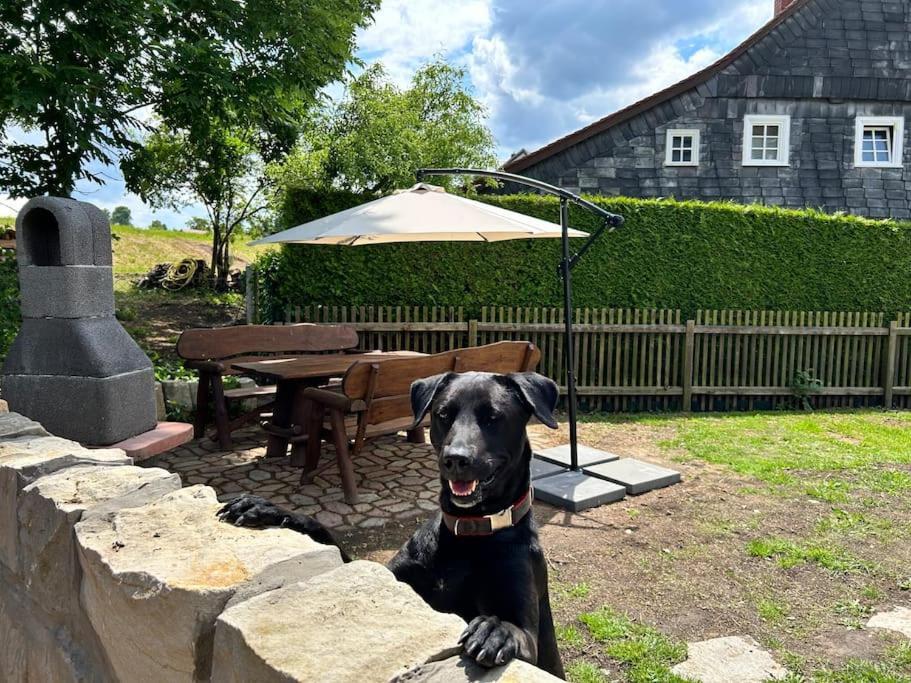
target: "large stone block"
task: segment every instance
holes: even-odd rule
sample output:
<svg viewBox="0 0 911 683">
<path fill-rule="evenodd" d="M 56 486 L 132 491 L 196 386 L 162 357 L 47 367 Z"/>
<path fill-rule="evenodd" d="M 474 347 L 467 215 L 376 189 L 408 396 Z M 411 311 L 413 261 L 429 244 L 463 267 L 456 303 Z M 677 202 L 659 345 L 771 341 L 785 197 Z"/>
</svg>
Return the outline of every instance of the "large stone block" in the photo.
<svg viewBox="0 0 911 683">
<path fill-rule="evenodd" d="M 101 226 L 97 213 L 87 209 L 89 204 L 68 198 L 50 197 L 38 197 L 27 202 L 17 216 L 16 230 L 17 238 L 17 257 L 21 266 L 32 266 L 90 265 L 96 263 L 95 253 L 96 247 L 95 233 Z M 103 242 L 97 248 L 103 249 Z"/>
<path fill-rule="evenodd" d="M 94 316 L 112 316 L 114 312 L 113 279 L 111 266 L 66 266 L 56 267 L 22 266 L 19 271 L 20 285 L 21 313 L 24 318 L 76 318 Z"/>
<path fill-rule="evenodd" d="M 435 612 L 408 586 L 397 581 L 387 569 L 377 564 L 358 561 L 309 580 L 266 593 L 227 609 L 219 618 L 216 629 L 213 679 L 223 683 L 290 681 L 296 680 L 317 682 L 356 681 L 363 683 L 388 680 L 426 662 L 447 658 L 458 652 L 457 640 L 465 625 L 458 616 Z"/>
<path fill-rule="evenodd" d="M 17 572 L 19 567 L 18 505 L 22 489 L 39 478 L 65 468 L 80 464 L 121 466 L 133 464 L 119 449 L 89 450 L 72 441 L 55 437 L 40 437 L 26 436 L 0 441 L 0 562 L 13 572 Z"/>
<path fill-rule="evenodd" d="M 208 679 L 215 619 L 238 591 L 249 597 L 257 590 L 269 590 L 288 580 L 300 581 L 340 565 L 339 549 L 316 543 L 308 537 L 286 529 L 250 530 L 223 523 L 215 517 L 220 505 L 212 488 L 195 486 L 168 494 L 147 506 L 117 510 L 104 515 L 90 514 L 76 525 L 76 543 L 83 575 L 81 603 L 106 651 L 117 677 L 125 681 L 184 681 Z M 298 643 L 289 641 L 286 648 L 294 649 Z"/>
<path fill-rule="evenodd" d="M 12 412 L 5 412 L 0 415 L 0 440 L 16 439 L 21 437 L 50 436 L 40 423 L 34 421 L 20 414 Z"/>
<path fill-rule="evenodd" d="M 472 661 L 462 657 L 453 657 L 448 659 L 421 665 L 393 679 L 390 683 L 556 683 L 562 680 L 521 660 L 514 660 L 505 666 L 486 669 Z"/>
<path fill-rule="evenodd" d="M 57 375 L 7 375 L 2 378 L 3 394 L 8 398 L 11 408 L 38 420 L 54 433 L 91 445 L 110 445 L 154 428 L 157 423 L 154 389 L 154 376 L 151 368 L 107 377 L 84 377 Z M 47 401 L 46 396 L 54 396 L 54 401 Z"/>
<path fill-rule="evenodd" d="M 76 466 L 64 469 L 38 479 L 21 490 L 18 512 L 19 534 L 19 574 L 31 598 L 50 614 L 72 614 L 79 611 L 78 599 L 81 576 L 75 550 L 73 527 L 85 514 L 106 513 L 120 509 L 145 505 L 181 488 L 180 476 L 161 469 L 133 467 Z"/>
</svg>

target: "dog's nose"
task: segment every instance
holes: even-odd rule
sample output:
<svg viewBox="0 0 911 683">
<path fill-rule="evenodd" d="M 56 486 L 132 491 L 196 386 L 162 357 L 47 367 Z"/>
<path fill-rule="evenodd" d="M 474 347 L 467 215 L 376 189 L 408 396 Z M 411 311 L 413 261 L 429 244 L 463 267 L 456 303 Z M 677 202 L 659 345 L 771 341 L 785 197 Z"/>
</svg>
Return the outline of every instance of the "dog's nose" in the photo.
<svg viewBox="0 0 911 683">
<path fill-rule="evenodd" d="M 463 471 L 470 465 L 471 459 L 471 451 L 468 447 L 452 446 L 445 449 L 442 460 L 443 467 L 446 473 L 454 475 Z"/>
</svg>

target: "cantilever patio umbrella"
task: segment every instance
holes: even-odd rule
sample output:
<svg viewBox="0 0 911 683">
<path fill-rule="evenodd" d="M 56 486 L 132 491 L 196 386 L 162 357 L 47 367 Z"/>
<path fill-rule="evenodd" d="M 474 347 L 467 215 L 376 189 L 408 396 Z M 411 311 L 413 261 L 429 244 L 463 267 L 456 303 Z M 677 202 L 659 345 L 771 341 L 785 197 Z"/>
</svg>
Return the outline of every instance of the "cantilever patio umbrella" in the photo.
<svg viewBox="0 0 911 683">
<path fill-rule="evenodd" d="M 443 188 L 421 182 L 410 188 L 362 205 L 324 217 L 258 240 L 252 244 L 292 243 L 303 244 L 329 244 L 353 246 L 402 242 L 433 241 L 496 241 L 536 238 L 562 238 L 564 252 L 558 270 L 564 286 L 565 311 L 571 311 L 571 270 L 596 239 L 607 229 L 619 227 L 624 220 L 567 191 L 536 180 L 501 172 L 471 169 L 422 169 L 417 172 L 418 180 L 430 175 L 461 175 L 482 176 L 524 185 L 560 198 L 560 225 L 447 193 Z M 537 480 L 534 486 L 540 498 L 577 511 L 598 504 L 606 499 L 601 484 L 581 471 L 579 464 L 576 422 L 576 404 L 571 315 L 565 317 L 565 338 L 564 349 L 567 371 L 567 405 L 569 417 L 570 444 L 564 451 L 568 471 Z M 603 225 L 592 235 L 569 228 L 568 203 L 575 203 L 603 218 Z M 606 452 L 600 460 L 595 449 L 586 449 L 587 465 L 611 458 Z M 570 254 L 569 240 L 576 237 L 588 239 L 576 254 Z"/>
</svg>

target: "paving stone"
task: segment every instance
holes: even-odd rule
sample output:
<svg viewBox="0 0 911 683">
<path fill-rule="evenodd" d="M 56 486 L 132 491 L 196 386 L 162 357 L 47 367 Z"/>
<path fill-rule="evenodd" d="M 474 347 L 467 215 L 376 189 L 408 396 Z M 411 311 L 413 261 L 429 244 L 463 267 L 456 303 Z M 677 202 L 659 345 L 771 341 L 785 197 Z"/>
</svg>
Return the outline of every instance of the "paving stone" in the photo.
<svg viewBox="0 0 911 683">
<path fill-rule="evenodd" d="M 434 612 L 411 588 L 395 579 L 391 572 L 376 563 L 356 561 L 317 577 L 258 596 L 226 610 L 218 619 L 214 643 L 215 665 L 211 679 L 229 683 L 252 681 L 264 682 L 298 680 L 321 681 L 385 681 L 420 664 L 456 654 L 464 623 L 458 616 Z"/>
<path fill-rule="evenodd" d="M 681 476 L 678 471 L 630 458 L 623 458 L 616 461 L 585 467 L 584 472 L 623 485 L 632 496 L 652 490 L 669 486 L 681 482 Z"/>
<path fill-rule="evenodd" d="M 609 452 L 578 444 L 577 448 L 578 456 L 578 464 L 582 466 L 615 460 L 619 459 L 619 456 Z M 569 444 L 566 444 L 540 450 L 535 450 L 534 455 L 539 458 L 559 464 L 569 466 L 571 458 Z"/>
<path fill-rule="evenodd" d="M 615 483 L 587 475 L 580 471 L 569 471 L 554 475 L 534 481 L 534 495 L 537 500 L 576 512 L 621 500 L 626 496 L 626 488 Z"/>
<path fill-rule="evenodd" d="M 534 480 L 566 471 L 564 466 L 550 461 L 541 459 L 534 456 L 531 460 L 531 479 Z"/>
<path fill-rule="evenodd" d="M 874 614 L 867 623 L 867 627 L 890 630 L 900 633 L 911 639 L 911 608 L 903 607 L 897 607 L 889 612 L 885 612 Z"/>
<path fill-rule="evenodd" d="M 269 480 L 273 477 L 270 473 L 261 469 L 250 471 L 247 476 L 252 480 L 256 482 Z"/>
<path fill-rule="evenodd" d="M 688 659 L 673 667 L 672 671 L 679 676 L 688 677 L 706 683 L 764 683 L 770 680 L 783 680 L 787 674 L 787 670 L 779 664 L 751 637 L 730 636 L 692 643 L 688 643 Z"/>
<path fill-rule="evenodd" d="M 341 516 L 335 513 L 326 510 L 322 510 L 315 515 L 316 519 L 322 524 L 327 527 L 332 528 L 341 526 L 343 520 Z"/>
</svg>

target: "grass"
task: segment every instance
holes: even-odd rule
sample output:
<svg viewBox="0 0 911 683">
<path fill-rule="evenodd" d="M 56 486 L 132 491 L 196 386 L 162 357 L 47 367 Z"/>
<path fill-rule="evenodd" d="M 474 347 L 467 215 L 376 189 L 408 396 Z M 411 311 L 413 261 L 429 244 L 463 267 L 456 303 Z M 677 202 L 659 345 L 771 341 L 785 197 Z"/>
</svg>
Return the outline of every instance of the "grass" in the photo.
<svg viewBox="0 0 911 683">
<path fill-rule="evenodd" d="M 578 660 L 569 664 L 566 668 L 567 680 L 573 683 L 609 683 L 609 678 L 594 664 L 588 661 L 582 660 Z"/>
<path fill-rule="evenodd" d="M 842 548 L 832 544 L 810 543 L 800 543 L 786 539 L 772 537 L 754 539 L 748 542 L 747 551 L 750 556 L 769 559 L 774 558 L 783 570 L 810 563 L 836 573 L 859 573 L 871 570 L 870 564 L 852 555 Z"/>
<path fill-rule="evenodd" d="M 733 414 L 721 416 L 705 416 L 675 421 L 676 436 L 661 443 L 663 447 L 683 452 L 681 460 L 698 460 L 726 466 L 736 472 L 775 486 L 797 487 L 812 498 L 834 503 L 846 502 L 849 491 L 864 487 L 883 493 L 900 493 L 911 489 L 911 473 L 893 466 L 911 464 L 911 413 L 855 411 L 827 413 Z M 833 479 L 832 473 L 849 473 L 858 475 L 855 480 Z M 658 418 L 656 424 L 669 422 Z"/>
<path fill-rule="evenodd" d="M 586 627 L 592 638 L 603 645 L 605 654 L 623 667 L 629 683 L 681 683 L 687 679 L 672 674 L 670 667 L 686 658 L 687 652 L 685 644 L 670 638 L 654 628 L 634 622 L 628 617 L 608 607 L 580 615 L 579 619 Z"/>
<path fill-rule="evenodd" d="M 787 603 L 770 598 L 761 598 L 756 603 L 758 615 L 764 620 L 776 624 L 781 622 L 790 614 L 790 609 Z"/>
</svg>

